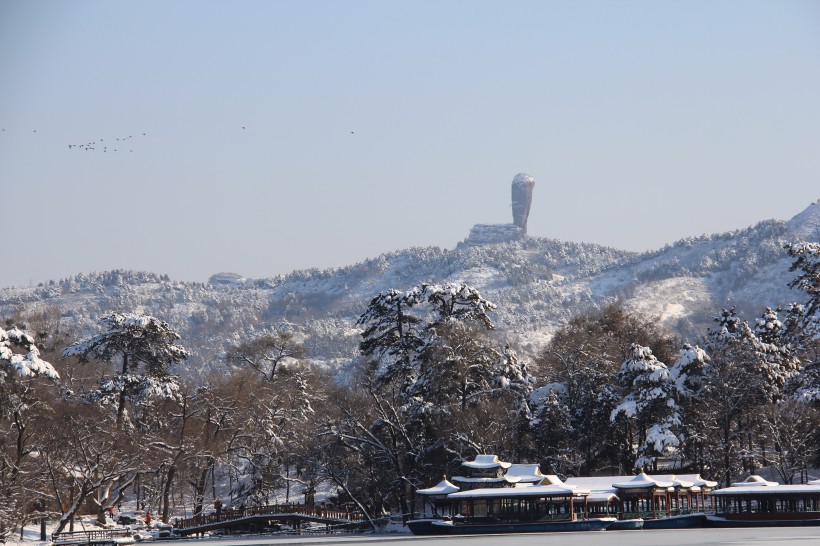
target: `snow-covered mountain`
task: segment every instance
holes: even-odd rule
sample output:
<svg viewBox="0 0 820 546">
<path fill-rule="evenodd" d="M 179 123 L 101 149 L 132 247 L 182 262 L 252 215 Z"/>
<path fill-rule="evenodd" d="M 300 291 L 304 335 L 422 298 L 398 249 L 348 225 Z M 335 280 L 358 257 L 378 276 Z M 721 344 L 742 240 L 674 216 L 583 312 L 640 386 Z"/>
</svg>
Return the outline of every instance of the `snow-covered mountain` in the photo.
<svg viewBox="0 0 820 546">
<path fill-rule="evenodd" d="M 795 241 L 817 241 L 820 236 L 820 202 L 814 203 L 788 222 L 771 220 L 729 233 L 687 238 L 653 252 L 639 254 L 591 244 L 581 244 L 531 237 L 516 241 L 459 246 L 455 249 L 412 248 L 382 255 L 367 261 L 338 269 L 297 271 L 283 277 L 253 280 L 234 274 L 218 273 L 207 284 L 175 281 L 158 274 L 126 271 L 83 274 L 33 287 L 0 289 L 0 315 L 7 317 L 18 311 L 36 312 L 57 307 L 64 323 L 87 335 L 98 330 L 97 319 L 110 311 L 150 313 L 167 321 L 182 334 L 182 342 L 194 354 L 185 366 L 195 375 L 222 367 L 225 347 L 272 327 L 289 330 L 308 347 L 312 361 L 334 367 L 342 367 L 355 355 L 360 333 L 355 322 L 373 296 L 388 288 L 406 289 L 423 282 L 465 282 L 476 287 L 484 297 L 499 305 L 494 317 L 500 335 L 511 338 L 524 355 L 535 355 L 559 326 L 577 313 L 619 300 L 650 318 L 657 318 L 689 340 L 704 332 L 719 308 L 735 305 L 746 319 L 756 317 L 763 309 L 806 299 L 786 286 L 795 276 L 788 271 L 791 262 L 782 246 Z"/>
</svg>

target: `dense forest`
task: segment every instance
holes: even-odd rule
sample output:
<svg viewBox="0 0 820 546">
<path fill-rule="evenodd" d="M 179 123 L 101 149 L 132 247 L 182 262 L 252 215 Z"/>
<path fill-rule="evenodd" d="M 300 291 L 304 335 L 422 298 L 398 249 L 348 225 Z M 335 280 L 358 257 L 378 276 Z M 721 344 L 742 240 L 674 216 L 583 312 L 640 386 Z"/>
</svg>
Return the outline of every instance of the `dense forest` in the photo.
<svg viewBox="0 0 820 546">
<path fill-rule="evenodd" d="M 820 456 L 820 354 L 820 243 L 788 244 L 794 286 L 803 301 L 776 310 L 761 302 L 759 316 L 743 317 L 733 308 L 723 310 L 706 331 L 684 340 L 653 320 L 615 303 L 577 315 L 561 327 L 534 359 L 523 358 L 494 321 L 497 306 L 468 284 L 447 282 L 378 291 L 360 312 L 358 354 L 347 362 L 345 375 L 309 363 L 306 349 L 287 329 L 260 330 L 247 338 L 225 340 L 229 350 L 210 366 L 205 380 L 173 374 L 190 355 L 183 337 L 164 319 L 135 311 L 103 314 L 93 335 L 73 330 L 58 309 L 21 307 L 0 323 L 0 499 L 0 534 L 3 538 L 31 520 L 56 519 L 62 531 L 78 513 L 94 512 L 102 521 L 110 508 L 129 501 L 167 521 L 175 516 L 208 512 L 216 499 L 233 506 L 303 501 L 304 492 L 320 490 L 322 502 L 358 510 L 374 521 L 388 513 L 412 514 L 414 491 L 455 472 L 460 461 L 491 452 L 513 462 L 538 462 L 544 471 L 569 476 L 667 469 L 698 472 L 721 483 L 768 466 L 786 483 L 804 480 Z"/>
</svg>

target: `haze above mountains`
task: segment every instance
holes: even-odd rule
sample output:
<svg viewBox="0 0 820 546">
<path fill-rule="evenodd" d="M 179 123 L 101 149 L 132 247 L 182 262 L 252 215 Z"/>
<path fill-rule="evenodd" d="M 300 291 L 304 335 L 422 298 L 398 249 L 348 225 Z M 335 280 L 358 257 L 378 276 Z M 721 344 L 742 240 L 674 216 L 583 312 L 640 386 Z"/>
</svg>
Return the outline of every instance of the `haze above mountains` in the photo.
<svg viewBox="0 0 820 546">
<path fill-rule="evenodd" d="M 638 253 L 596 245 L 529 237 L 503 242 L 463 242 L 454 249 L 410 248 L 388 253 L 340 269 L 304 270 L 273 278 L 247 279 L 235 274 L 214 275 L 209 283 L 177 282 L 157 273 L 126 271 L 87 273 L 30 287 L 0 289 L 0 312 L 4 317 L 50 315 L 81 336 L 98 331 L 97 318 L 114 311 L 149 313 L 169 322 L 182 336 L 181 343 L 193 352 L 182 373 L 200 376 L 223 366 L 226 347 L 273 328 L 292 332 L 308 349 L 311 362 L 340 370 L 356 356 L 360 330 L 355 323 L 373 296 L 389 287 L 404 290 L 424 282 L 466 282 L 499 307 L 493 316 L 499 336 L 511 342 L 526 358 L 536 355 L 554 331 L 573 316 L 617 300 L 650 320 L 657 320 L 686 340 L 697 341 L 721 307 L 736 306 L 744 318 L 754 319 L 767 307 L 805 301 L 805 295 L 786 286 L 796 276 L 788 270 L 792 262 L 782 247 L 794 241 L 820 242 L 820 200 L 787 221 L 766 220 L 750 227 L 727 233 L 686 238 L 652 252 Z"/>
</svg>

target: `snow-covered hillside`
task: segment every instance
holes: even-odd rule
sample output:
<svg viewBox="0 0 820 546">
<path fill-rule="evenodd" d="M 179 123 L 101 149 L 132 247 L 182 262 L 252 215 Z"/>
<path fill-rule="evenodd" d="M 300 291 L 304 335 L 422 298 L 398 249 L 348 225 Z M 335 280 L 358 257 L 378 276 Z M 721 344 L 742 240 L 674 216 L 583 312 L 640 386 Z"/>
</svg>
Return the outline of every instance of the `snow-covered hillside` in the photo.
<svg viewBox="0 0 820 546">
<path fill-rule="evenodd" d="M 283 277 L 251 280 L 232 274 L 231 282 L 195 283 L 174 281 L 158 274 L 124 271 L 85 274 L 35 287 L 0 289 L 0 315 L 7 317 L 20 310 L 37 311 L 47 307 L 58 308 L 64 322 L 85 336 L 97 329 L 96 319 L 111 311 L 150 313 L 167 321 L 183 335 L 182 342 L 194 356 L 186 363 L 188 373 L 198 375 L 225 365 L 222 356 L 226 347 L 270 327 L 290 331 L 309 348 L 313 362 L 340 368 L 355 355 L 360 333 L 355 322 L 373 296 L 386 288 L 406 289 L 422 282 L 465 282 L 474 286 L 499 307 L 494 316 L 501 336 L 510 337 L 525 355 L 534 355 L 559 326 L 574 315 L 618 299 L 646 316 L 659 319 L 688 339 L 702 333 L 719 308 L 734 305 L 749 319 L 768 306 L 775 307 L 804 297 L 786 286 L 794 276 L 788 270 L 791 263 L 782 246 L 795 241 L 817 241 L 820 236 L 820 204 L 815 203 L 787 222 L 770 220 L 735 232 L 684 239 L 654 252 L 639 254 L 591 244 L 579 244 L 532 237 L 517 241 L 473 246 L 460 245 L 458 249 L 412 248 L 387 254 L 341 269 L 297 271 Z"/>
</svg>

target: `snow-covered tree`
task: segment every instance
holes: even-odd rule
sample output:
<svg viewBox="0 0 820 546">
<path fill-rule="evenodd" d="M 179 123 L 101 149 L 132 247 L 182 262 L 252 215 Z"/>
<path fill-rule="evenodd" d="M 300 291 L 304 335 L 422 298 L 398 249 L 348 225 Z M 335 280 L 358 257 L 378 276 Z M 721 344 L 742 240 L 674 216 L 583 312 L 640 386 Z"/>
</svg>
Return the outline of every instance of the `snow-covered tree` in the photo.
<svg viewBox="0 0 820 546">
<path fill-rule="evenodd" d="M 715 437 L 705 457 L 715 476 L 722 476 L 727 486 L 738 473 L 755 471 L 760 462 L 755 460 L 754 430 L 758 425 L 759 414 L 754 411 L 771 400 L 766 375 L 760 371 L 760 356 L 757 350 L 758 340 L 748 323 L 740 318 L 733 309 L 722 309 L 721 315 L 714 319 L 718 326 L 708 331 L 703 343 L 711 359 L 706 368 L 706 400 L 702 410 L 709 413 L 708 419 L 715 426 Z"/>
<path fill-rule="evenodd" d="M 813 339 L 820 337 L 820 243 L 796 243 L 785 245 L 789 256 L 795 259 L 789 271 L 800 271 L 799 275 L 788 285 L 792 288 L 796 288 L 806 293 L 809 299 L 805 306 L 805 311 L 801 326 L 803 337 Z"/>
<path fill-rule="evenodd" d="M 419 291 L 420 297 L 435 309 L 438 317 L 433 323 L 434 328 L 435 324 L 453 321 L 472 323 L 479 323 L 489 330 L 494 329 L 494 325 L 487 313 L 496 309 L 495 304 L 483 298 L 475 288 L 463 283 L 438 285 L 434 284 L 422 284 Z"/>
<path fill-rule="evenodd" d="M 706 380 L 705 373 L 705 369 L 710 360 L 709 356 L 704 350 L 697 346 L 692 346 L 688 344 L 684 344 L 680 354 L 670 370 L 670 379 L 674 382 L 675 388 L 679 396 L 685 398 L 696 396 L 704 386 Z"/>
<path fill-rule="evenodd" d="M 232 447 L 231 454 L 236 476 L 236 485 L 232 494 L 250 504 L 266 504 L 283 484 L 289 498 L 290 470 L 305 437 L 305 430 L 314 413 L 311 402 L 315 395 L 309 383 L 310 370 L 299 360 L 307 356 L 307 350 L 288 333 L 279 331 L 272 333 L 265 333 L 228 351 L 228 361 L 243 365 L 256 372 L 262 381 L 254 386 L 256 395 L 242 402 L 243 409 L 248 417 L 247 425 Z"/>
<path fill-rule="evenodd" d="M 488 329 L 493 329 L 493 325 L 487 313 L 495 308 L 494 304 L 484 299 L 477 290 L 463 283 L 438 285 L 424 283 L 403 292 L 393 289 L 381 293 L 372 299 L 367 309 L 359 319 L 358 324 L 364 327 L 360 349 L 363 355 L 376 358 L 379 364 L 378 377 L 381 382 L 389 382 L 399 386 L 400 390 L 407 390 L 418 378 L 418 356 L 425 346 L 433 342 L 437 336 L 437 331 L 452 323 L 469 324 L 479 324 Z"/>
<path fill-rule="evenodd" d="M 771 447 L 760 454 L 778 474 L 783 483 L 793 483 L 795 477 L 808 469 L 820 454 L 820 413 L 813 407 L 800 401 L 784 400 L 776 404 L 767 405 L 762 411 L 761 442 Z"/>
<path fill-rule="evenodd" d="M 95 360 L 121 366 L 113 377 L 101 380 L 97 388 L 88 396 L 104 404 L 113 403 L 116 408 L 116 422 L 118 430 L 123 427 L 127 401 L 139 406 L 154 397 L 175 397 L 179 390 L 177 379 L 171 372 L 171 367 L 188 357 L 188 351 L 175 342 L 181 337 L 165 322 L 148 315 L 114 313 L 99 320 L 105 331 L 88 339 L 73 344 L 64 350 L 63 358 L 77 357 L 81 362 Z"/>
<path fill-rule="evenodd" d="M 473 288 L 463 283 L 441 284 L 424 283 L 406 291 L 388 290 L 375 297 L 358 322 L 364 328 L 360 349 L 363 355 L 376 361 L 372 373 L 366 373 L 361 385 L 370 401 L 370 416 L 363 416 L 346 404 L 338 406 L 342 417 L 327 429 L 353 448 L 370 450 L 402 478 L 393 485 L 394 495 L 405 510 L 408 503 L 410 484 L 424 481 L 426 465 L 449 454 L 481 445 L 490 427 L 476 426 L 471 414 L 485 415 L 485 409 L 508 419 L 511 407 L 519 410 L 531 386 L 527 369 L 511 348 L 502 346 L 487 334 L 494 328 L 488 314 L 496 307 Z M 507 430 L 513 430 L 514 420 L 509 420 Z M 502 421 L 494 416 L 492 422 Z"/>
<path fill-rule="evenodd" d="M 367 309 L 358 320 L 358 324 L 364 327 L 360 349 L 363 355 L 374 358 L 379 362 L 378 376 L 381 382 L 397 381 L 402 388 L 408 387 L 415 379 L 414 368 L 414 358 L 416 353 L 424 343 L 420 327 L 421 319 L 412 313 L 412 308 L 421 302 L 420 290 L 416 287 L 406 292 L 391 289 L 379 294 L 372 299 Z"/>
<path fill-rule="evenodd" d="M 612 412 L 611 421 L 616 424 L 624 420 L 632 424 L 635 435 L 632 444 L 636 446 L 636 459 L 634 465 L 636 469 L 656 469 L 657 458 L 670 456 L 676 453 L 680 443 L 677 430 L 681 423 L 678 409 L 674 394 L 674 384 L 671 380 L 667 366 L 653 355 L 650 348 L 632 344 L 630 357 L 623 362 L 617 375 L 620 383 L 624 386 L 626 393 L 621 402 Z"/>
<path fill-rule="evenodd" d="M 58 417 L 49 443 L 42 448 L 41 455 L 47 467 L 54 498 L 60 507 L 62 514 L 56 532 L 61 532 L 89 502 L 97 509 L 98 521 L 104 523 L 107 511 L 121 501 L 127 489 L 131 487 L 139 475 L 147 470 L 145 463 L 146 455 L 142 445 L 131 435 L 114 429 L 112 416 L 101 413 L 97 406 L 79 405 L 72 401 L 64 401 L 57 409 Z"/>
<path fill-rule="evenodd" d="M 270 333 L 265 333 L 231 347 L 227 352 L 227 357 L 229 362 L 244 366 L 248 366 L 261 374 L 266 381 L 273 382 L 280 364 L 296 361 L 307 356 L 307 351 L 304 346 L 296 341 L 291 333 L 283 331 L 274 331 Z"/>
<path fill-rule="evenodd" d="M 520 362 L 515 352 L 508 346 L 498 349 L 480 328 L 473 325 L 453 322 L 441 325 L 418 356 L 419 368 L 418 379 L 408 388 L 409 395 L 429 406 L 435 411 L 449 414 L 456 408 L 462 411 L 506 390 L 518 392 L 523 401 L 531 388 L 531 378 L 524 363 Z"/>
<path fill-rule="evenodd" d="M 59 379 L 59 374 L 50 363 L 40 358 L 40 352 L 33 337 L 16 327 L 0 328 L 0 425 L 5 430 L 0 436 L 0 520 L 0 542 L 4 542 L 6 536 L 24 517 L 27 502 L 31 502 L 31 496 L 37 476 L 30 466 L 37 454 L 38 447 L 31 442 L 33 432 L 30 428 L 29 412 L 42 403 L 35 394 L 35 379 L 39 377 L 54 381 Z"/>
<path fill-rule="evenodd" d="M 575 437 L 575 427 L 572 421 L 570 409 L 562 403 L 561 393 L 563 389 L 561 385 L 551 385 L 543 388 L 542 392 L 534 392 L 532 396 L 537 397 L 537 412 L 530 424 L 535 433 L 534 445 L 536 453 L 540 454 L 541 466 L 544 472 L 570 476 L 583 475 L 584 459 L 582 452 L 578 448 Z"/>
<path fill-rule="evenodd" d="M 758 370 L 762 377 L 762 384 L 767 398 L 774 403 L 784 398 L 787 386 L 800 372 L 800 362 L 796 355 L 794 340 L 788 335 L 788 331 L 778 318 L 777 311 L 767 307 L 762 316 L 755 321 L 754 339 L 751 339 L 757 358 Z"/>
<path fill-rule="evenodd" d="M 42 376 L 52 379 L 58 379 L 59 375 L 51 364 L 41 359 L 39 350 L 33 337 L 16 327 L 6 330 L 0 328 L 0 369 L 0 384 L 4 384 L 15 376 L 22 378 L 27 378 L 37 376 Z"/>
<path fill-rule="evenodd" d="M 801 372 L 794 382 L 793 388 L 795 397 L 804 401 L 820 404 L 820 243 L 799 243 L 786 245 L 787 253 L 795 260 L 790 268 L 791 272 L 800 271 L 799 275 L 789 284 L 789 287 L 798 289 L 805 293 L 808 299 L 804 304 L 792 304 L 786 324 L 795 349 L 799 352 L 803 363 Z"/>
<path fill-rule="evenodd" d="M 681 454 L 686 465 L 699 472 L 704 472 L 707 467 L 705 460 L 705 451 L 710 447 L 711 433 L 714 428 L 709 420 L 710 414 L 708 410 L 710 404 L 707 374 L 711 359 L 701 347 L 684 344 L 678 358 L 670 369 L 670 379 L 673 383 L 681 418 L 680 436 L 682 441 Z"/>
<path fill-rule="evenodd" d="M 637 342 L 659 348 L 660 354 L 670 355 L 678 342 L 658 327 L 656 323 L 629 312 L 616 303 L 597 311 L 577 316 L 557 332 L 536 362 L 536 373 L 546 385 L 534 391 L 532 407 L 535 418 L 532 429 L 533 441 L 536 447 L 529 457 L 543 457 L 547 460 L 575 461 L 567 470 L 577 475 L 583 475 L 605 466 L 621 467 L 623 472 L 630 469 L 636 458 L 629 443 L 626 427 L 613 427 L 610 420 L 612 412 L 622 400 L 623 392 L 615 377 L 622 362 L 629 357 L 632 343 Z M 556 419 L 555 410 L 541 407 L 545 396 L 535 397 L 546 388 L 556 391 L 558 406 L 565 409 L 567 416 L 557 421 L 566 432 L 565 448 L 559 448 L 550 440 L 555 436 L 552 419 Z"/>
</svg>

